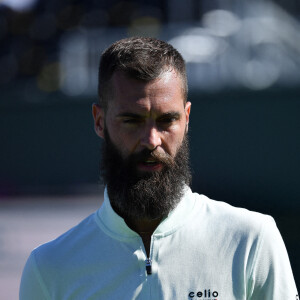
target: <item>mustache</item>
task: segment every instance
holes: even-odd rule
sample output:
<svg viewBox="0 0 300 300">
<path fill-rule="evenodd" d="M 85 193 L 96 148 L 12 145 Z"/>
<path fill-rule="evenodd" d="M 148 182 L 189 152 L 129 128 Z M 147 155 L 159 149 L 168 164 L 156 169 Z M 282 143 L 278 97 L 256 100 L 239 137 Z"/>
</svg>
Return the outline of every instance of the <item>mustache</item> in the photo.
<svg viewBox="0 0 300 300">
<path fill-rule="evenodd" d="M 148 159 L 152 158 L 159 163 L 161 163 L 170 167 L 174 166 L 175 162 L 175 161 L 172 156 L 165 152 L 160 151 L 156 148 L 152 150 L 147 149 L 143 149 L 141 152 L 133 154 L 131 154 L 130 161 L 134 163 L 138 163 L 146 161 Z"/>
</svg>

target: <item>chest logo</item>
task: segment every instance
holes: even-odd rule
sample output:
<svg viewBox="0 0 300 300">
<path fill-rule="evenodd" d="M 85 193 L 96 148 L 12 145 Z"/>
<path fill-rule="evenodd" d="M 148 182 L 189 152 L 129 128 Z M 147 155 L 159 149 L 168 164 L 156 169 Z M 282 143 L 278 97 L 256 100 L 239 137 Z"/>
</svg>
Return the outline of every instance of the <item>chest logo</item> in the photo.
<svg viewBox="0 0 300 300">
<path fill-rule="evenodd" d="M 194 300 L 198 299 L 207 300 L 218 300 L 217 298 L 219 294 L 217 291 L 212 291 L 209 289 L 204 289 L 206 290 L 198 291 L 192 291 L 188 293 L 189 300 Z"/>
</svg>

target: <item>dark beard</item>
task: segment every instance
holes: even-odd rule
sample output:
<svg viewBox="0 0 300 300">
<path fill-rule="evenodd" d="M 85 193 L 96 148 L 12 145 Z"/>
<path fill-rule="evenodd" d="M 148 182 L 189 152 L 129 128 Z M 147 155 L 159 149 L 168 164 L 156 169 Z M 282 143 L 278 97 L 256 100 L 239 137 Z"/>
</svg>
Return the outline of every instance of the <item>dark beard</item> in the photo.
<svg viewBox="0 0 300 300">
<path fill-rule="evenodd" d="M 101 175 L 105 184 L 106 184 L 110 202 L 113 208 L 119 215 L 125 219 L 158 219 L 168 215 L 168 213 L 176 207 L 180 200 L 184 192 L 184 184 L 189 185 L 191 180 L 191 174 L 189 164 L 189 148 L 187 135 L 185 135 L 182 144 L 178 150 L 174 159 L 167 154 L 161 155 L 147 149 L 145 149 L 140 153 L 131 155 L 124 160 L 120 152 L 112 142 L 107 131 L 105 131 L 105 139 L 102 150 Z M 137 169 L 137 163 L 151 156 L 163 163 L 163 169 L 159 171 L 139 173 Z"/>
</svg>

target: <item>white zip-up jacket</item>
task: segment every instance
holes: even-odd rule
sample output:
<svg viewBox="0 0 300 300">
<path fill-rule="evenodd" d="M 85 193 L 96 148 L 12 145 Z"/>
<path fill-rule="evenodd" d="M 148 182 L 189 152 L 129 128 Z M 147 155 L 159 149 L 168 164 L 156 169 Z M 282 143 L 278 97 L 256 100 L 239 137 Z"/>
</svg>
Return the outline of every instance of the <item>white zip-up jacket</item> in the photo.
<svg viewBox="0 0 300 300">
<path fill-rule="evenodd" d="M 184 196 L 176 208 L 156 229 L 152 236 L 148 268 L 151 268 L 152 274 L 146 274 L 146 254 L 141 237 L 127 226 L 123 219 L 114 212 L 105 191 L 104 202 L 100 209 L 73 228 L 58 238 L 33 250 L 24 269 L 20 289 L 20 300 L 103 300 L 127 300 L 132 299 L 177 300 L 294 300 L 298 295 L 285 246 L 274 221 L 271 217 L 239 208 L 235 208 L 225 203 L 211 200 L 204 196 L 194 193 L 186 187 Z"/>
</svg>

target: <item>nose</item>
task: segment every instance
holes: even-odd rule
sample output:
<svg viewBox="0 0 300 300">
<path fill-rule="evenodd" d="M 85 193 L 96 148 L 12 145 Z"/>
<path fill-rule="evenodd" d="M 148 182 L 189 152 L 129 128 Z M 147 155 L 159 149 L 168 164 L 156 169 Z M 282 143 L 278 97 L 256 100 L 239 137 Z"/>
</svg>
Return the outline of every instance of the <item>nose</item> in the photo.
<svg viewBox="0 0 300 300">
<path fill-rule="evenodd" d="M 142 136 L 141 141 L 141 146 L 146 148 L 150 150 L 152 150 L 161 145 L 161 138 L 159 130 L 154 126 L 152 125 L 145 129 Z"/>
</svg>

